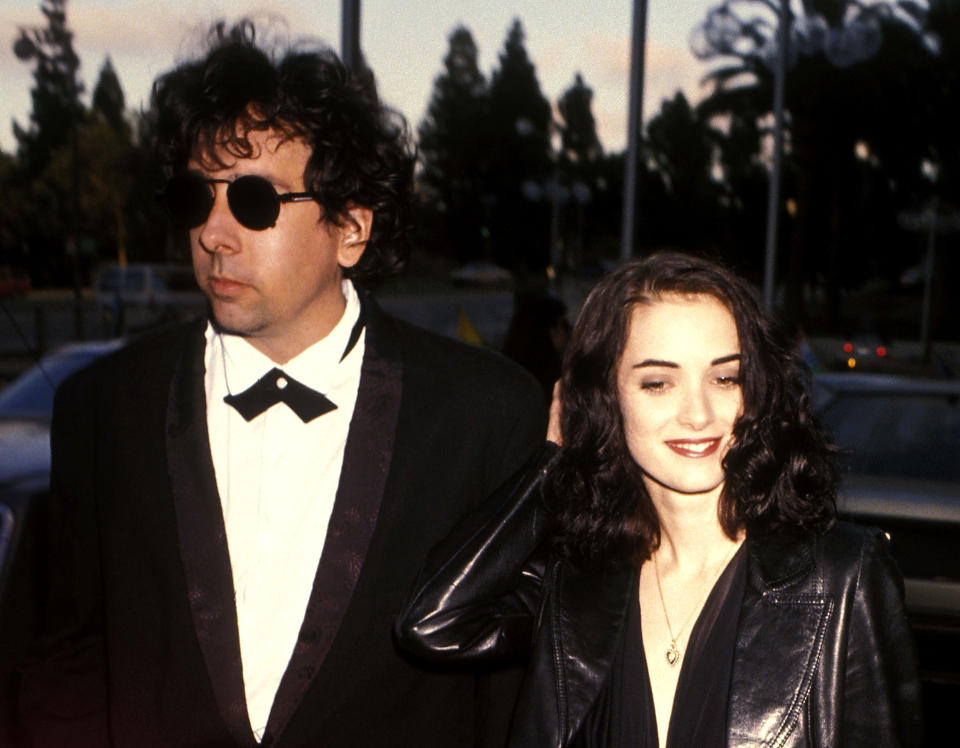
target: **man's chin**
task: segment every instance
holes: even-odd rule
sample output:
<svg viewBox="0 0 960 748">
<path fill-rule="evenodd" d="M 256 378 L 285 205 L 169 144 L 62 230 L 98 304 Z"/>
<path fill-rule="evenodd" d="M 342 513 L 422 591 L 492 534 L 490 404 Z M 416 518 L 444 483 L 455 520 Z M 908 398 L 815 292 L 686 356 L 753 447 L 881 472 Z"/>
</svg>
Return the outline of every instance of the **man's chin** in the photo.
<svg viewBox="0 0 960 748">
<path fill-rule="evenodd" d="M 261 328 L 257 325 L 249 320 L 238 319 L 236 315 L 226 314 L 222 312 L 218 313 L 217 305 L 213 304 L 208 304 L 208 317 L 214 328 L 218 333 L 243 337 L 248 337 L 255 336 Z"/>
</svg>

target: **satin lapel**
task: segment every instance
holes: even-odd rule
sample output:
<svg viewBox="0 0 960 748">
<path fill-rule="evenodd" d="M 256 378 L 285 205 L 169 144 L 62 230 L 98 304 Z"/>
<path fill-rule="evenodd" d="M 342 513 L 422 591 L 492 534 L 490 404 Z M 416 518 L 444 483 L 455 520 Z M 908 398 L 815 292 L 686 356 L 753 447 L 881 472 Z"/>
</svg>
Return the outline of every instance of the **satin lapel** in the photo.
<svg viewBox="0 0 960 748">
<path fill-rule="evenodd" d="M 346 444 L 341 476 L 327 534 L 304 619 L 295 648 L 278 690 L 269 718 L 264 742 L 272 742 L 279 738 L 330 650 L 353 594 L 377 520 L 392 455 L 401 398 L 402 365 L 395 339 L 387 328 L 390 323 L 368 299 L 363 299 L 367 323 L 364 357 L 358 394 Z"/>
<path fill-rule="evenodd" d="M 205 343 L 201 327 L 197 327 L 178 362 L 172 382 L 168 407 L 166 442 L 169 474 L 190 606 L 197 637 L 218 706 L 231 735 L 238 746 L 254 745 L 245 699 L 232 574 L 220 501 L 213 468 L 206 421 L 203 356 Z"/>
<path fill-rule="evenodd" d="M 728 721 L 728 746 L 782 746 L 800 721 L 821 661 L 825 634 L 834 613 L 835 601 L 823 593 L 823 584 L 814 562 L 814 539 L 752 542 L 749 538 L 748 581 L 740 616 L 732 676 Z M 740 726 L 750 726 L 751 732 L 746 734 Z"/>
<path fill-rule="evenodd" d="M 573 738 L 588 711 L 596 700 L 612 666 L 625 622 L 630 596 L 637 593 L 633 571 L 629 569 L 600 576 L 583 571 L 571 564 L 563 564 L 556 607 L 553 612 L 558 674 L 558 695 L 561 715 L 567 715 L 563 733 L 567 742 Z"/>
</svg>

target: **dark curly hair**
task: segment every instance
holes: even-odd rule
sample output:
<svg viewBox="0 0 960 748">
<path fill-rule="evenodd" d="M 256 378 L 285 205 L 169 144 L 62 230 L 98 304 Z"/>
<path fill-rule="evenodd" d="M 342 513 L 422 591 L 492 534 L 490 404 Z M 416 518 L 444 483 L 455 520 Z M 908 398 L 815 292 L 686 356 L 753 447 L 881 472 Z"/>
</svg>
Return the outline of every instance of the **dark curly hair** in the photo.
<svg viewBox="0 0 960 748">
<path fill-rule="evenodd" d="M 276 60 L 255 44 L 255 29 L 251 21 L 242 21 L 228 30 L 222 22 L 214 25 L 210 33 L 212 46 L 204 58 L 182 64 L 155 81 L 152 93 L 156 153 L 167 177 L 184 169 L 192 156 L 221 167 L 225 165 L 217 156 L 218 147 L 238 159 L 255 156 L 248 136 L 251 131 L 275 130 L 290 138 L 301 138 L 313 149 L 303 177 L 307 190 L 316 192 L 325 216 L 339 223 L 353 204 L 373 210 L 372 232 L 362 257 L 355 267 L 344 269 L 344 276 L 371 283 L 400 269 L 408 256 L 407 233 L 410 212 L 412 176 L 415 158 L 405 120 L 379 101 L 371 73 L 353 75 L 331 50 L 322 48 L 311 51 L 287 50 Z"/>
<path fill-rule="evenodd" d="M 666 251 L 623 264 L 599 282 L 585 302 L 566 351 L 562 381 L 564 447 L 544 486 L 545 499 L 558 520 L 553 544 L 560 553 L 586 567 L 599 568 L 642 563 L 660 543 L 659 519 L 642 479 L 642 471 L 628 452 L 617 394 L 617 368 L 625 346 L 632 309 L 639 304 L 652 304 L 665 294 L 709 295 L 723 303 L 735 319 L 741 352 L 740 374 L 744 406 L 733 430 L 733 442 L 723 461 L 725 479 L 718 510 L 721 527 L 733 539 L 741 529 L 754 533 L 826 529 L 834 519 L 837 476 L 834 451 L 809 412 L 808 370 L 786 345 L 783 335 L 765 314 L 753 287 L 723 266 L 694 256 Z"/>
</svg>

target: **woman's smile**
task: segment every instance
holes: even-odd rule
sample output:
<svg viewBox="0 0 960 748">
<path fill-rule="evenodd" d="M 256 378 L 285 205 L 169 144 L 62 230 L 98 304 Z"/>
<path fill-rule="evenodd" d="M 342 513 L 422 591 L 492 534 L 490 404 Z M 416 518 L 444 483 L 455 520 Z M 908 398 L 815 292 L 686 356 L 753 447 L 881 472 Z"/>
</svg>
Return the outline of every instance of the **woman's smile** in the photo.
<svg viewBox="0 0 960 748">
<path fill-rule="evenodd" d="M 666 445 L 675 452 L 685 457 L 700 458 L 709 456 L 715 453 L 721 444 L 721 437 L 711 437 L 713 438 L 690 439 L 674 439 L 665 441 Z"/>
</svg>

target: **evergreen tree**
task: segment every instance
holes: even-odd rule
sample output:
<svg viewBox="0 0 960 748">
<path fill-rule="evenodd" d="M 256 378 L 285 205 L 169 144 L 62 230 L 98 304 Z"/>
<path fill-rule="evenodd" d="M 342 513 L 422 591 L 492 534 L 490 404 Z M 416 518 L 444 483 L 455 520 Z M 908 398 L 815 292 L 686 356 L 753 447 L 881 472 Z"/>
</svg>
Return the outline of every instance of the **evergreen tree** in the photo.
<svg viewBox="0 0 960 748">
<path fill-rule="evenodd" d="M 99 116 L 118 134 L 129 135 L 129 128 L 125 114 L 125 97 L 119 80 L 113 67 L 111 59 L 107 56 L 100 71 L 97 83 L 94 89 L 92 99 L 92 110 Z"/>
<path fill-rule="evenodd" d="M 428 209 L 439 213 L 443 237 L 442 246 L 453 250 L 458 260 L 465 261 L 480 258 L 483 253 L 484 218 L 482 169 L 486 159 L 484 129 L 487 110 L 485 78 L 478 68 L 477 48 L 471 33 L 466 27 L 460 26 L 449 37 L 449 49 L 444 59 L 444 71 L 436 78 L 426 116 L 419 128 L 419 143 L 423 166 L 421 180 Z"/>
<path fill-rule="evenodd" d="M 668 215 L 661 215 L 659 219 L 667 221 L 672 228 L 670 243 L 679 247 L 698 250 L 708 249 L 717 238 L 718 225 L 716 211 L 719 202 L 720 188 L 712 177 L 713 155 L 712 134 L 709 127 L 692 109 L 682 93 L 678 91 L 672 100 L 664 100 L 660 112 L 648 123 L 647 152 L 664 182 L 667 193 L 670 197 Z"/>
<path fill-rule="evenodd" d="M 495 195 L 493 230 L 493 255 L 498 262 L 520 270 L 540 270 L 549 262 L 549 205 L 544 198 L 544 187 L 552 172 L 550 139 L 551 107 L 541 91 L 534 67 L 527 54 L 521 21 L 515 19 L 509 31 L 490 85 L 490 129 L 492 144 L 488 162 L 490 166 L 489 182 L 491 193 Z"/>
<path fill-rule="evenodd" d="M 602 154 L 602 148 L 596 132 L 595 120 L 591 108 L 593 92 L 584 82 L 579 71 L 571 87 L 565 91 L 558 103 L 558 110 L 562 120 L 560 128 L 562 157 L 568 161 L 583 165 L 596 161 Z"/>
<path fill-rule="evenodd" d="M 66 26 L 66 0 L 41 0 L 40 9 L 46 19 L 46 27 L 20 28 L 20 35 L 14 46 L 15 54 L 22 60 L 35 62 L 34 85 L 31 90 L 32 108 L 29 127 L 25 129 L 15 122 L 14 132 L 18 142 L 20 163 L 32 173 L 38 173 L 48 162 L 53 151 L 70 142 L 83 115 L 83 109 L 79 99 L 83 86 L 77 78 L 80 62 L 73 48 L 73 32 Z"/>
<path fill-rule="evenodd" d="M 600 176 L 597 166 L 603 154 L 591 108 L 593 92 L 583 81 L 582 75 L 578 72 L 571 87 L 564 92 L 556 105 L 561 118 L 559 125 L 560 145 L 557 177 L 561 184 L 555 186 L 555 199 L 565 202 L 573 210 L 562 209 L 555 219 L 561 246 L 562 264 L 575 265 L 585 257 L 584 236 L 598 236 L 595 230 L 588 232 L 589 208 L 600 187 Z M 560 210 L 560 204 L 553 209 Z"/>
</svg>

